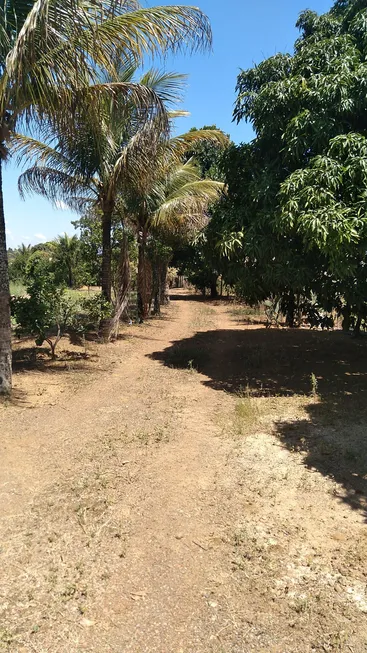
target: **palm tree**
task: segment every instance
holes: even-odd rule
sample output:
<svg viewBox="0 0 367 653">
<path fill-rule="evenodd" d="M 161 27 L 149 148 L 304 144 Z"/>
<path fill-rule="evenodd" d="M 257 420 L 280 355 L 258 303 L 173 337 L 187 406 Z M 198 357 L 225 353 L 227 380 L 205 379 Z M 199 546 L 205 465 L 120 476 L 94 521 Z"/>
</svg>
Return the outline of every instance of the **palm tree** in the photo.
<svg viewBox="0 0 367 653">
<path fill-rule="evenodd" d="M 193 48 L 209 45 L 211 37 L 209 21 L 197 8 L 174 6 L 141 9 L 138 0 L 72 0 L 15 0 L 3 3 L 0 13 L 0 394 L 11 391 L 11 354 L 10 299 L 2 183 L 2 163 L 8 154 L 8 141 L 17 124 L 22 123 L 29 128 L 41 127 L 51 123 L 69 132 L 72 127 L 81 127 L 72 117 L 80 105 L 92 110 L 108 92 L 112 101 L 117 95 L 132 99 L 141 107 L 157 106 L 156 98 L 142 88 L 128 83 L 116 82 L 109 85 L 100 82 L 99 73 L 102 68 L 114 78 L 113 63 L 119 60 L 127 66 L 140 63 L 144 54 L 170 49 L 182 49 L 183 43 Z M 83 118 L 82 112 L 78 113 L 79 120 Z"/>
<path fill-rule="evenodd" d="M 138 264 L 138 309 L 140 321 L 144 321 L 148 315 L 153 289 L 147 246 L 149 238 L 179 229 L 184 225 L 186 231 L 196 230 L 206 223 L 208 206 L 218 200 L 224 189 L 224 183 L 201 178 L 201 169 L 192 159 L 184 163 L 179 159 L 173 138 L 156 161 L 149 180 L 139 185 L 131 185 L 129 192 L 125 192 L 126 214 L 130 222 L 134 225 L 137 234 L 139 251 Z M 159 312 L 161 295 L 160 287 L 165 285 L 168 261 L 163 258 L 160 262 L 156 261 L 157 270 L 155 276 L 159 278 L 159 285 L 156 296 L 155 312 Z M 188 134 L 178 139 L 180 144 L 179 151 L 184 152 L 182 146 Z M 222 139 L 222 132 L 213 133 L 212 138 Z M 204 136 L 197 131 L 197 139 L 208 138 L 208 133 Z M 188 148 L 192 141 L 188 138 L 186 142 Z"/>
<path fill-rule="evenodd" d="M 19 189 L 23 196 L 29 192 L 39 193 L 56 204 L 61 200 L 73 209 L 84 211 L 88 203 L 97 207 L 102 219 L 102 293 L 107 300 L 111 301 L 112 282 L 111 271 L 111 224 L 114 215 L 130 221 L 135 226 L 139 247 L 139 270 L 138 274 L 140 318 L 145 319 L 147 315 L 147 297 L 150 293 L 144 288 L 148 282 L 146 248 L 148 234 L 153 224 L 165 220 L 167 224 L 174 215 L 187 211 L 187 219 L 202 218 L 206 205 L 217 198 L 223 187 L 221 183 L 200 179 L 200 170 L 190 162 L 183 166 L 182 160 L 186 152 L 196 143 L 203 139 L 223 144 L 228 138 L 219 130 L 198 130 L 168 139 L 158 119 L 143 120 L 133 104 L 120 106 L 115 102 L 108 105 L 103 116 L 99 115 L 97 124 L 92 116 L 91 123 L 84 123 L 77 138 L 65 137 L 63 133 L 59 133 L 56 148 L 27 137 L 17 137 L 13 147 L 21 157 L 37 156 L 37 163 L 22 174 L 19 179 Z M 166 107 L 179 99 L 184 77 L 175 73 L 160 73 L 151 69 L 139 82 L 152 89 Z M 124 79 L 131 79 L 134 70 L 124 71 Z M 103 335 L 107 338 L 108 324 L 103 323 Z M 170 112 L 171 119 L 186 112 Z M 175 190 L 180 194 L 176 198 Z"/>
<path fill-rule="evenodd" d="M 26 245 L 23 242 L 20 247 L 13 251 L 11 260 L 9 259 L 10 268 L 11 276 L 12 280 L 19 280 L 24 281 L 28 261 L 32 253 L 33 249 L 30 244 Z"/>
<path fill-rule="evenodd" d="M 111 102 L 107 96 L 105 103 L 100 103 L 98 112 L 93 111 L 89 113 L 86 107 L 81 107 L 84 119 L 77 134 L 68 134 L 63 128 L 54 130 L 53 135 L 56 145 L 52 146 L 29 137 L 14 135 L 13 148 L 20 158 L 35 159 L 35 164 L 19 177 L 19 190 L 23 197 L 28 193 L 39 193 L 56 205 L 61 201 L 74 210 L 84 213 L 88 206 L 96 207 L 102 219 L 102 295 L 110 303 L 112 291 L 111 256 L 111 228 L 113 217 L 121 213 L 121 188 L 130 169 L 129 179 L 145 175 L 150 163 L 148 155 L 154 149 L 159 137 L 164 139 L 166 133 L 159 116 L 146 120 L 145 110 L 138 106 L 134 100 L 127 102 L 125 98 Z M 162 73 L 150 69 L 140 80 L 138 86 L 146 88 L 156 96 L 164 108 L 180 99 L 184 76 L 173 73 Z M 119 72 L 119 82 L 131 84 L 136 70 L 134 66 Z M 150 152 L 142 146 L 149 136 Z"/>
<path fill-rule="evenodd" d="M 57 237 L 52 243 L 52 248 L 55 260 L 58 264 L 59 269 L 63 269 L 66 277 L 67 283 L 69 288 L 73 288 L 75 284 L 78 261 L 78 257 L 80 249 L 80 245 L 78 237 L 76 235 L 70 236 L 66 233 Z"/>
</svg>

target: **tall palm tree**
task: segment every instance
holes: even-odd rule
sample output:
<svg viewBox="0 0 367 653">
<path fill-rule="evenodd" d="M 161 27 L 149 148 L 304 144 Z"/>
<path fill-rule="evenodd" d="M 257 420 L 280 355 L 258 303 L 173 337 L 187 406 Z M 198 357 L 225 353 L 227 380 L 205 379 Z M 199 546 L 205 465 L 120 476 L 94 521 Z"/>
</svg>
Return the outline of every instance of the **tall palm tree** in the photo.
<svg viewBox="0 0 367 653">
<path fill-rule="evenodd" d="M 154 53 L 168 48 L 179 49 L 186 45 L 192 48 L 210 44 L 211 34 L 208 20 L 197 8 L 172 6 L 142 9 L 138 0 L 54 0 L 14 0 L 3 3 L 0 13 L 0 394 L 11 390 L 11 341 L 8 264 L 7 260 L 2 178 L 2 163 L 8 154 L 8 141 L 18 122 L 33 128 L 50 124 L 61 126 L 67 131 L 77 123 L 71 119 L 83 98 L 90 111 L 109 90 L 111 98 L 123 94 L 128 98 L 133 98 L 140 106 L 151 107 L 154 102 L 152 94 L 128 83 L 116 82 L 108 87 L 98 79 L 99 71 L 104 68 L 113 78 L 114 74 L 112 62 L 122 61 L 126 66 L 139 63 L 145 53 Z M 82 110 L 78 117 L 83 118 Z"/>
<path fill-rule="evenodd" d="M 70 134 L 61 127 L 52 131 L 54 146 L 20 135 L 13 135 L 13 149 L 20 158 L 32 159 L 36 162 L 19 177 L 19 188 L 22 196 L 28 193 L 39 193 L 56 205 L 61 201 L 74 210 L 84 212 L 89 205 L 98 209 L 102 220 L 102 293 L 107 301 L 111 301 L 112 284 L 111 265 L 111 227 L 113 216 L 121 212 L 121 190 L 128 174 L 130 179 L 144 176 L 150 165 L 149 155 L 155 148 L 160 139 L 165 139 L 166 132 L 158 115 L 147 120 L 145 110 L 138 106 L 134 100 L 127 102 L 125 98 L 111 101 L 108 96 L 103 103 L 99 103 L 99 112 L 89 112 L 87 107 L 82 107 L 84 120 L 76 134 Z M 185 76 L 174 73 L 162 73 L 150 69 L 139 81 L 138 87 L 144 87 L 154 94 L 165 109 L 180 99 Z M 119 72 L 119 82 L 131 84 L 136 71 L 135 66 Z M 142 146 L 148 136 L 150 145 L 149 151 Z"/>
<path fill-rule="evenodd" d="M 57 145 L 52 147 L 28 137 L 15 136 L 13 149 L 22 157 L 36 156 L 38 162 L 19 177 L 19 188 L 22 196 L 29 192 L 41 194 L 56 204 L 61 200 L 75 210 L 85 211 L 87 204 L 98 207 L 102 220 L 102 293 L 107 300 L 111 302 L 111 225 L 114 214 L 127 219 L 135 226 L 139 245 L 140 299 L 148 294 L 142 290 L 148 278 L 144 271 L 147 265 L 146 246 L 149 230 L 155 221 L 174 214 L 174 206 L 188 212 L 188 218 L 192 219 L 195 213 L 202 216 L 205 206 L 216 198 L 224 185 L 201 179 L 199 171 L 192 163 L 182 164 L 183 157 L 193 144 L 203 139 L 221 143 L 227 142 L 227 137 L 219 130 L 199 130 L 168 139 L 159 119 L 143 120 L 133 104 L 121 106 L 117 102 L 108 103 L 104 113 L 98 115 L 98 122 L 91 115 L 91 121 L 84 123 L 77 137 L 70 138 L 59 131 Z M 151 69 L 139 82 L 155 92 L 166 107 L 179 99 L 184 77 L 175 73 L 160 73 Z M 178 189 L 180 181 L 180 203 L 173 194 L 175 183 Z M 122 74 L 129 80 L 135 71 L 129 69 Z M 171 119 L 186 112 L 170 112 Z M 141 319 L 146 318 L 146 308 L 140 310 Z M 146 307 L 146 300 L 139 304 Z"/>
</svg>

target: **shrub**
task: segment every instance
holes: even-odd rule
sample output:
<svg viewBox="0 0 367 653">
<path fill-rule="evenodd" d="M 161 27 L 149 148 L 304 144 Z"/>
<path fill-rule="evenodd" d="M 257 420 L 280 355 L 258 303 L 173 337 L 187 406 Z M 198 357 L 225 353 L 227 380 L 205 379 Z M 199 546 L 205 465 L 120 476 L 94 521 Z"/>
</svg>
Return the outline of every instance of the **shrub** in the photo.
<svg viewBox="0 0 367 653">
<path fill-rule="evenodd" d="M 11 302 L 12 314 L 16 324 L 15 329 L 17 336 L 30 335 L 35 337 L 36 346 L 40 346 L 46 341 L 50 347 L 52 358 L 55 358 L 56 347 L 62 336 L 73 321 L 77 306 L 76 302 L 65 295 L 65 289 L 56 285 L 54 276 L 44 264 L 42 260 L 34 257 L 27 268 L 26 296 L 13 297 Z"/>
<path fill-rule="evenodd" d="M 88 331 L 98 329 L 101 321 L 102 320 L 111 318 L 113 314 L 113 307 L 111 303 L 103 297 L 101 293 L 98 293 L 91 297 L 85 298 L 79 303 L 79 311 L 75 313 L 72 325 L 72 329 L 77 333 L 84 334 Z"/>
</svg>

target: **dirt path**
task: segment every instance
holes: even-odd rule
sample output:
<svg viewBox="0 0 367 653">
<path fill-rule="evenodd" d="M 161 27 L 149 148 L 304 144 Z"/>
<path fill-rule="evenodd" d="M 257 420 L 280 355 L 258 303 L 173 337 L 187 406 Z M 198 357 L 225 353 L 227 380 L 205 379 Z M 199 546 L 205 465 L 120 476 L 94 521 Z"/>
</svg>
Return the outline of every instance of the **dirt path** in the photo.
<svg viewBox="0 0 367 653">
<path fill-rule="evenodd" d="M 249 330 L 233 318 L 225 305 L 209 305 L 183 298 L 174 303 L 162 320 L 130 331 L 131 337 L 116 344 L 114 366 L 76 389 L 33 409 L 10 405 L 0 412 L 2 437 L 0 492 L 1 528 L 0 650 L 15 652 L 217 653 L 342 651 L 367 652 L 366 537 L 363 506 L 349 501 L 348 488 L 314 466 L 307 465 L 307 450 L 284 446 L 275 424 L 304 421 L 309 401 L 302 397 L 238 395 L 229 361 L 240 356 L 238 337 L 248 337 Z"/>
</svg>

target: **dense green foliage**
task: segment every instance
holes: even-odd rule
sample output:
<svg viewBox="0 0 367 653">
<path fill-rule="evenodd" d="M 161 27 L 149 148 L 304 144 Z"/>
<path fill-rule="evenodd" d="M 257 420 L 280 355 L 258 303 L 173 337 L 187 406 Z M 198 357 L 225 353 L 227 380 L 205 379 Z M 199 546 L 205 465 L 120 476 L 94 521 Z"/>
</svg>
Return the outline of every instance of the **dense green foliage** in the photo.
<svg viewBox="0 0 367 653">
<path fill-rule="evenodd" d="M 41 346 L 45 340 L 50 346 L 53 358 L 55 354 L 55 350 L 61 336 L 70 325 L 75 311 L 75 307 L 72 301 L 66 296 L 64 288 L 57 283 L 48 263 L 49 256 L 47 251 L 36 251 L 30 255 L 26 268 L 25 279 L 27 296 L 13 297 L 11 305 L 12 313 L 16 323 L 16 335 L 34 335 L 37 346 Z"/>
<path fill-rule="evenodd" d="M 256 131 L 252 143 L 230 147 L 223 164 L 229 193 L 214 213 L 211 228 L 217 234 L 216 242 L 221 251 L 223 276 L 251 304 L 271 297 L 279 299 L 290 324 L 294 323 L 295 307 L 306 313 L 316 309 L 336 310 L 343 314 L 353 312 L 361 320 L 366 314 L 367 188 L 366 112 L 367 46 L 365 35 L 367 3 L 361 0 L 337 1 L 328 13 L 320 16 L 308 10 L 301 14 L 297 24 L 301 32 L 293 55 L 278 54 L 239 75 L 234 119 L 250 121 Z"/>
<path fill-rule="evenodd" d="M 21 270 L 21 275 L 12 277 L 21 283 L 25 291 L 12 297 L 11 308 L 16 336 L 34 336 L 37 346 L 41 346 L 45 340 L 49 344 L 53 358 L 59 340 L 66 332 L 82 335 L 88 331 L 98 329 L 99 321 L 111 317 L 111 306 L 98 291 L 86 297 L 81 294 L 68 292 L 69 271 L 67 263 L 68 256 L 76 251 L 82 251 L 81 242 L 77 236 L 69 237 L 65 234 L 51 242 L 33 247 L 22 246 L 17 250 L 12 250 L 10 254 L 10 272 Z M 73 278 L 82 277 L 88 263 L 81 258 L 78 267 L 73 259 Z M 64 260 L 60 255 L 60 250 L 64 255 Z M 68 242 L 71 247 L 65 247 Z"/>
<path fill-rule="evenodd" d="M 118 68 L 119 82 L 130 85 L 129 101 L 123 96 L 112 103 L 105 97 L 92 116 L 84 103 L 81 129 L 77 138 L 58 123 L 52 130 L 54 142 L 46 144 L 19 136 L 14 149 L 34 163 L 20 178 L 20 189 L 40 192 L 55 202 L 61 200 L 83 213 L 75 225 L 80 231 L 80 237 L 59 236 L 55 241 L 31 248 L 24 246 L 10 253 L 10 279 L 30 282 L 30 271 L 36 263 L 54 287 L 100 285 L 108 304 L 115 298 L 115 317 L 122 308 L 132 279 L 136 282 L 140 315 L 143 320 L 152 308 L 158 314 L 166 293 L 167 270 L 170 263 L 204 294 L 209 289 L 213 297 L 217 296 L 219 279 L 252 305 L 263 301 L 270 310 L 281 311 L 291 327 L 305 317 L 312 326 L 331 326 L 333 312 L 343 316 L 346 330 L 355 324 L 356 331 L 367 318 L 367 94 L 367 41 L 364 34 L 367 21 L 367 0 L 337 0 L 329 12 L 321 16 L 308 10 L 301 13 L 297 25 L 301 33 L 292 54 L 278 54 L 239 74 L 234 119 L 250 121 L 256 134 L 252 142 L 236 146 L 214 125 L 171 138 L 172 120 L 165 121 L 161 114 L 179 99 L 182 76 L 150 70 L 139 81 L 148 94 L 145 99 L 150 121 L 142 111 L 142 99 L 131 93 L 136 66 Z M 39 292 L 27 285 L 30 298 Z M 156 101 L 161 102 L 161 112 L 153 108 Z M 97 299 L 102 318 L 106 313 Z"/>
</svg>

